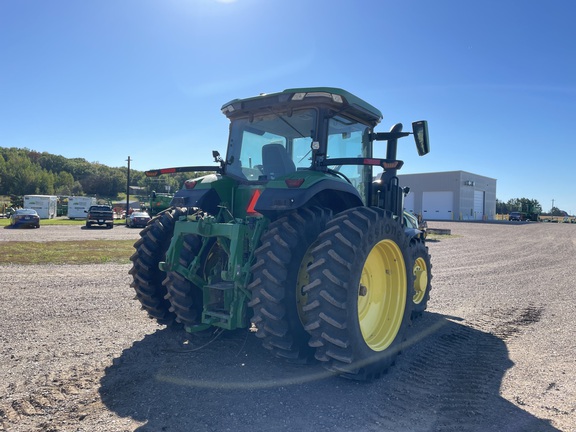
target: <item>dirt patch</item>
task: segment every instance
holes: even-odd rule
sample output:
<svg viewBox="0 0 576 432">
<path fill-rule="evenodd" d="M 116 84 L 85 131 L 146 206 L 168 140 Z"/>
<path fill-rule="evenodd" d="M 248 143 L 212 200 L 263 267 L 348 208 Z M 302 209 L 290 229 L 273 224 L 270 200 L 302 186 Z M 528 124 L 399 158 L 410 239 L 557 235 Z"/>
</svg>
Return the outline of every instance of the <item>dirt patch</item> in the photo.
<svg viewBox="0 0 576 432">
<path fill-rule="evenodd" d="M 576 227 L 563 224 L 503 225 L 470 223 L 430 223 L 439 228 L 449 228 L 454 236 L 429 243 L 435 277 L 428 311 L 413 324 L 409 346 L 386 376 L 372 383 L 357 383 L 327 374 L 318 364 L 297 366 L 272 358 L 249 331 L 213 332 L 196 336 L 158 326 L 141 311 L 130 287 L 129 265 L 87 265 L 5 266 L 0 273 L 0 357 L 0 430 L 15 431 L 248 431 L 260 430 L 343 431 L 576 431 L 576 372 L 573 366 L 576 344 L 568 321 L 573 314 L 575 303 L 570 291 L 575 254 Z M 47 239 L 83 239 L 86 233 L 78 227 L 43 227 L 32 232 Z M 138 235 L 138 231 L 118 227 L 96 235 Z"/>
</svg>

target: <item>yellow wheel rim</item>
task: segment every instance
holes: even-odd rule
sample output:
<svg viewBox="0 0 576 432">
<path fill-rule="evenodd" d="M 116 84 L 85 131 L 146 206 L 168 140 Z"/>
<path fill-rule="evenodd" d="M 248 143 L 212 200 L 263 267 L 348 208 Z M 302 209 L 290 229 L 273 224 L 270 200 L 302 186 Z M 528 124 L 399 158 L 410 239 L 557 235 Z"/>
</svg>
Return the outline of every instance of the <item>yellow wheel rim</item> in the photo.
<svg viewBox="0 0 576 432">
<path fill-rule="evenodd" d="M 406 267 L 401 251 L 397 244 L 390 240 L 383 240 L 374 246 L 367 258 L 363 268 L 358 291 L 358 316 L 361 332 L 366 344 L 374 351 L 382 351 L 389 347 L 395 339 L 402 323 L 405 310 L 407 291 Z"/>
<path fill-rule="evenodd" d="M 425 296 L 428 283 L 428 273 L 427 266 L 425 261 L 423 257 L 418 257 L 415 261 L 413 269 L 414 279 L 414 290 L 413 303 L 418 304 L 422 302 Z"/>
</svg>

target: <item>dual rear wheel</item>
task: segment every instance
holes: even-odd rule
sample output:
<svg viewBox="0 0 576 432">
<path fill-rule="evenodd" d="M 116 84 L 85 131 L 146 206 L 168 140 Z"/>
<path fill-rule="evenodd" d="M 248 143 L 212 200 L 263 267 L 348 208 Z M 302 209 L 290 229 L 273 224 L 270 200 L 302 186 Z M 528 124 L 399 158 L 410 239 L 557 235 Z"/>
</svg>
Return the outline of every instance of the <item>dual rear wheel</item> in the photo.
<svg viewBox="0 0 576 432">
<path fill-rule="evenodd" d="M 371 380 L 377 378 L 391 366 L 404 345 L 407 330 L 410 324 L 413 301 L 413 275 L 409 250 L 409 240 L 404 233 L 404 229 L 390 213 L 378 208 L 358 207 L 343 212 L 328 223 L 327 228 L 319 237 L 311 252 L 314 261 L 308 268 L 310 282 L 304 289 L 309 301 L 303 308 L 307 318 L 306 330 L 311 334 L 310 345 L 316 348 L 316 358 L 322 362 L 326 368 L 345 377 L 357 380 Z"/>
<path fill-rule="evenodd" d="M 131 286 L 135 291 L 143 309 L 148 313 L 149 317 L 154 319 L 161 324 L 171 325 L 175 323 L 176 316 L 174 312 L 170 310 L 171 304 L 166 298 L 167 292 L 162 283 L 167 274 L 159 269 L 159 262 L 164 260 L 174 229 L 174 225 L 180 215 L 184 214 L 185 209 L 175 209 L 155 217 L 140 233 L 140 238 L 134 245 L 136 250 L 130 258 L 133 264 L 129 272 L 133 278 Z"/>
<path fill-rule="evenodd" d="M 332 215 L 331 211 L 320 207 L 310 207 L 296 210 L 270 223 L 266 232 L 262 237 L 260 245 L 255 252 L 255 264 L 251 267 L 252 281 L 248 288 L 251 292 L 252 298 L 249 304 L 253 311 L 252 323 L 258 337 L 262 340 L 263 346 L 277 356 L 293 362 L 305 363 L 314 357 L 314 349 L 308 344 L 310 336 L 303 327 L 307 321 L 302 309 L 308 300 L 303 290 L 308 281 L 307 266 L 313 262 L 309 250 L 313 242 L 325 228 Z"/>
<path fill-rule="evenodd" d="M 342 212 L 332 219 L 331 214 L 321 208 L 301 209 L 271 223 L 256 254 L 256 262 L 252 268 L 253 281 L 249 288 L 252 293 L 253 323 L 264 346 L 278 356 L 294 361 L 307 361 L 313 354 L 329 370 L 346 377 L 358 380 L 370 380 L 378 377 L 389 368 L 402 348 L 411 319 L 414 296 L 414 276 L 411 251 L 403 228 L 391 214 L 377 208 L 359 207 Z"/>
</svg>

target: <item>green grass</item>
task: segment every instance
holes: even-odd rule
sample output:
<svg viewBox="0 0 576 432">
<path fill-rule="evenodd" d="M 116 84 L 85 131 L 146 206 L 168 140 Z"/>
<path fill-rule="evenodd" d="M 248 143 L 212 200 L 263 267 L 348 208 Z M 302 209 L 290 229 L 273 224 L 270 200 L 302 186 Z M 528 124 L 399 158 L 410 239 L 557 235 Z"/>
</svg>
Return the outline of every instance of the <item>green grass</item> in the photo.
<svg viewBox="0 0 576 432">
<path fill-rule="evenodd" d="M 125 264 L 130 263 L 129 257 L 134 253 L 134 240 L 90 240 L 88 241 L 62 241 L 40 242 L 0 242 L 0 265 L 11 264 L 23 265 L 40 264 L 91 264 L 114 263 Z"/>
</svg>

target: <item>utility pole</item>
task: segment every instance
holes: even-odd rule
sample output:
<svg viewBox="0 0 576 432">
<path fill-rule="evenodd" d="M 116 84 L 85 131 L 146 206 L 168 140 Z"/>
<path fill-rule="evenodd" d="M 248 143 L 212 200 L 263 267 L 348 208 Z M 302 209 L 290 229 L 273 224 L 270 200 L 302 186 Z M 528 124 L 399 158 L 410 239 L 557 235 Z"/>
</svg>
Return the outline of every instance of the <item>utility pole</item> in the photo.
<svg viewBox="0 0 576 432">
<path fill-rule="evenodd" d="M 128 223 L 129 212 L 130 194 L 130 165 L 131 159 L 129 155 L 127 161 L 128 162 L 127 177 L 126 199 L 126 207 L 125 220 L 126 226 Z"/>
</svg>

